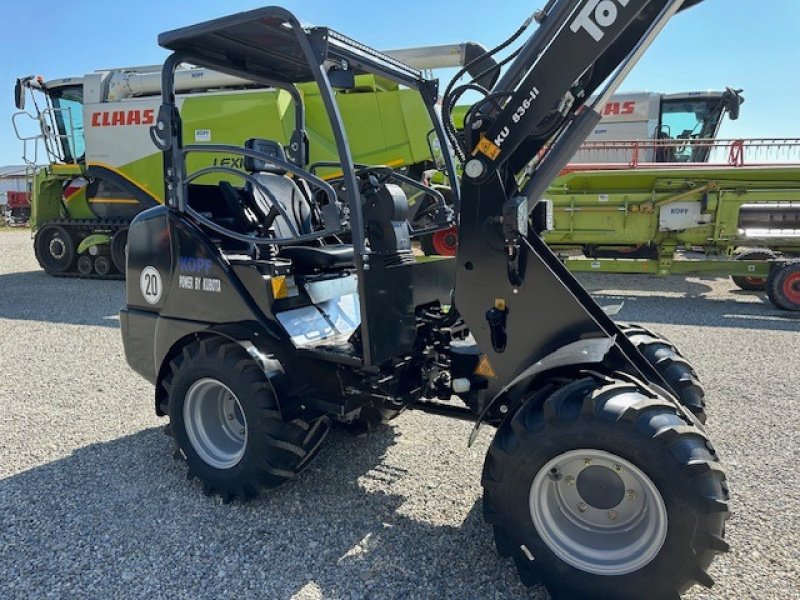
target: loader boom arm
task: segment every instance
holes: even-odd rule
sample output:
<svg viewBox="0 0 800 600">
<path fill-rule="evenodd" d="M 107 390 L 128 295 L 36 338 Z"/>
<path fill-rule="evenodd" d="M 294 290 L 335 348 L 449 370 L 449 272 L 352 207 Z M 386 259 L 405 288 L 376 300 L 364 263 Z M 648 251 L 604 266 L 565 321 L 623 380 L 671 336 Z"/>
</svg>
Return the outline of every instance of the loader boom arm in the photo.
<svg viewBox="0 0 800 600">
<path fill-rule="evenodd" d="M 489 92 L 489 96 L 498 99 L 500 103 L 486 103 L 468 125 L 479 125 L 473 130 L 467 158 L 466 176 L 481 181 L 505 166 L 516 172 L 537 155 L 548 142 L 559 138 L 577 119 L 577 114 L 590 113 L 584 119 L 600 120 L 599 108 L 604 105 L 641 55 L 667 22 L 684 5 L 682 0 L 553 0 L 535 16 L 540 25 L 503 76 Z M 591 107 L 583 105 L 609 77 L 610 81 Z M 576 135 L 571 145 L 575 151 L 586 135 Z"/>
<path fill-rule="evenodd" d="M 534 16 L 540 25 L 486 97 L 468 111 L 465 121 L 465 139 L 459 147 L 464 159 L 464 175 L 461 180 L 455 303 L 497 375 L 487 386 L 491 396 L 502 393 L 500 382 L 513 380 L 527 368 L 562 346 L 587 338 L 614 337 L 615 351 L 646 380 L 667 388 L 661 376 L 652 368 L 539 237 L 545 222 L 537 205 L 545 191 L 599 121 L 601 109 L 671 17 L 682 8 L 683 0 L 552 0 Z M 527 179 L 519 176 L 524 167 L 530 164 Z M 452 105 L 447 93 L 443 101 L 446 108 Z"/>
</svg>

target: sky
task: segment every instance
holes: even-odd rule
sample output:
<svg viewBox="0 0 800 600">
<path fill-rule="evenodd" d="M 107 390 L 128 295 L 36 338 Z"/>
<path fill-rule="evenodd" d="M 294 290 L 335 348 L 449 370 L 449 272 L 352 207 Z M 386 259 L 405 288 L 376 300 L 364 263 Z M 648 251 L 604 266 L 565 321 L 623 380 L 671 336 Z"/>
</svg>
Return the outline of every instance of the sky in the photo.
<svg viewBox="0 0 800 600">
<path fill-rule="evenodd" d="M 800 117 L 797 112 L 800 83 L 798 68 L 800 61 L 800 2 L 796 0 L 705 0 L 702 4 L 675 17 L 622 86 L 621 91 L 681 92 L 743 87 L 746 101 L 739 121 L 725 123 L 719 137 L 800 137 Z M 20 75 L 39 74 L 48 79 L 82 75 L 98 69 L 161 63 L 167 54 L 156 44 L 157 33 L 266 4 L 264 0 L 175 0 L 97 1 L 34 0 L 5 3 L 0 58 L 0 165 L 21 163 L 22 146 L 11 128 L 14 79 Z M 489 48 L 508 37 L 532 11 L 544 5 L 546 0 L 493 2 L 408 0 L 404 3 L 369 0 L 283 0 L 282 4 L 308 23 L 328 26 L 376 48 L 385 49 L 475 40 Z"/>
</svg>

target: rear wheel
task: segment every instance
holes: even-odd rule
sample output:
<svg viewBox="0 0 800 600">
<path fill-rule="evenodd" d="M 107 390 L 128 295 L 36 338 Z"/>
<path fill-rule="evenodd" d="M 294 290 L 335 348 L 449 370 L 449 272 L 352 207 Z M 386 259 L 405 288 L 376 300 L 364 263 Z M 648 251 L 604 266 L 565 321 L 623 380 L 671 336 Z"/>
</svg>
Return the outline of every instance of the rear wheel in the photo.
<svg viewBox="0 0 800 600">
<path fill-rule="evenodd" d="M 670 386 L 677 395 L 680 403 L 688 409 L 704 425 L 708 419 L 705 410 L 705 393 L 697 373 L 693 367 L 683 356 L 676 346 L 666 338 L 650 330 L 637 325 L 621 325 L 620 327 L 630 340 Z"/>
<path fill-rule="evenodd" d="M 110 243 L 110 252 L 113 263 L 117 270 L 124 275 L 126 266 L 126 250 L 128 230 L 126 227 L 117 231 L 113 236 Z"/>
<path fill-rule="evenodd" d="M 260 367 L 238 344 L 210 338 L 191 344 L 172 360 L 163 383 L 168 395 L 169 428 L 189 469 L 189 477 L 197 477 L 203 484 L 206 495 L 219 494 L 226 502 L 233 499 L 248 500 L 263 490 L 272 489 L 291 479 L 304 468 L 317 453 L 329 429 L 329 421 L 322 416 L 310 422 L 299 418 L 287 423 L 281 416 L 271 386 Z"/>
<path fill-rule="evenodd" d="M 750 291 L 765 291 L 767 284 L 767 278 L 744 276 L 731 276 L 733 283 L 743 290 Z M 744 250 L 736 255 L 735 260 L 744 261 L 767 260 L 774 260 L 777 256 L 775 253 L 766 249 L 754 249 L 750 250 Z"/>
<path fill-rule="evenodd" d="M 60 274 L 70 270 L 75 262 L 76 253 L 75 241 L 67 229 L 59 225 L 46 225 L 37 232 L 34 241 L 35 256 L 41 267 L 49 274 Z"/>
<path fill-rule="evenodd" d="M 767 289 L 769 299 L 775 306 L 784 310 L 793 311 L 800 311 L 800 261 L 793 261 L 786 264 L 776 271 L 771 274 L 768 282 Z"/>
<path fill-rule="evenodd" d="M 716 554 L 728 550 L 723 531 L 728 514 L 728 485 L 706 433 L 686 419 L 671 402 L 626 382 L 589 376 L 560 388 L 551 387 L 535 395 L 500 426 L 487 454 L 483 475 L 485 519 L 493 525 L 499 553 L 513 557 L 524 582 L 529 585 L 542 580 L 554 598 L 674 598 L 697 582 L 709 587 L 714 583 L 706 571 Z"/>
</svg>

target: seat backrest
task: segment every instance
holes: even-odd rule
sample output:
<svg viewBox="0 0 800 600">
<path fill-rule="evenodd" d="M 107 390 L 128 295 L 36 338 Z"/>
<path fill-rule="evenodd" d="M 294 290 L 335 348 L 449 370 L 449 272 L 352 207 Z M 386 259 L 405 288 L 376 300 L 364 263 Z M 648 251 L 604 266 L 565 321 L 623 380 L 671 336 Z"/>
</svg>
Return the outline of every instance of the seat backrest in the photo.
<svg viewBox="0 0 800 600">
<path fill-rule="evenodd" d="M 298 234 L 307 234 L 313 231 L 311 206 L 308 199 L 293 180 L 286 176 L 286 171 L 270 164 L 247 157 L 244 166 L 263 187 L 247 184 L 248 190 L 264 215 L 268 214 L 271 207 L 278 202 L 289 218 L 291 227 L 283 216 L 278 216 L 273 225 L 276 236 L 281 238 L 292 237 L 292 226 Z M 253 139 L 247 140 L 246 147 L 285 161 L 286 159 L 283 149 L 276 141 Z"/>
</svg>

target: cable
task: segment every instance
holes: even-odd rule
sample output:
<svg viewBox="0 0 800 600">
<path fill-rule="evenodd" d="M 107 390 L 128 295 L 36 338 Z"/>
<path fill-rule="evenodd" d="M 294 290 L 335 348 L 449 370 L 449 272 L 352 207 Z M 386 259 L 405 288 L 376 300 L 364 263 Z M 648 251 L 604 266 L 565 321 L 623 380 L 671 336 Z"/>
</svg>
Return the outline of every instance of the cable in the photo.
<svg viewBox="0 0 800 600">
<path fill-rule="evenodd" d="M 516 32 L 502 43 L 464 65 L 453 78 L 448 85 L 443 95 L 444 123 L 446 133 L 453 147 L 461 160 L 465 160 L 465 153 L 461 147 L 452 117 L 452 109 L 454 105 L 451 101 L 451 95 L 456 82 L 467 73 L 470 68 L 503 50 L 516 41 L 530 25 L 534 20 L 535 15 L 532 15 L 520 26 Z M 471 79 L 470 84 L 495 69 L 500 68 L 511 58 L 507 58 L 502 62 L 487 69 L 477 77 Z M 518 50 L 510 56 L 514 57 L 520 51 Z M 485 95 L 489 95 L 487 90 Z"/>
</svg>

